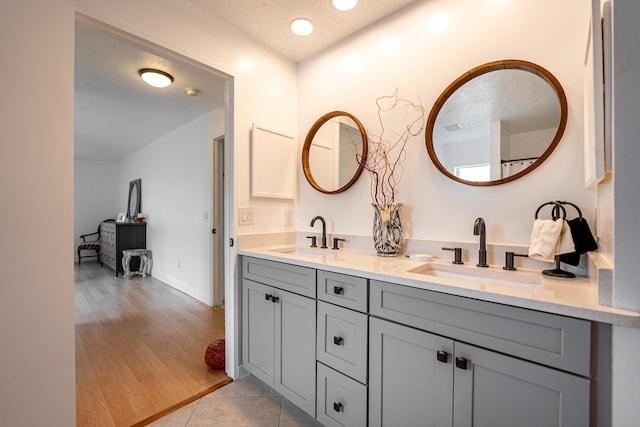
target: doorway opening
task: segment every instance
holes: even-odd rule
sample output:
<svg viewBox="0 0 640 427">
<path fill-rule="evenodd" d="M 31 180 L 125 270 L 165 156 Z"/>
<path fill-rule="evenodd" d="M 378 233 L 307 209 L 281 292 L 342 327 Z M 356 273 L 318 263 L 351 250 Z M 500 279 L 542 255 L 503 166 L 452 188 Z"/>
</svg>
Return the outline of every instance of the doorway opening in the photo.
<svg viewBox="0 0 640 427">
<path fill-rule="evenodd" d="M 129 408 L 139 422 L 141 414 L 138 404 L 150 395 L 142 389 L 137 397 L 116 388 L 131 381 L 149 384 L 149 390 L 164 388 L 163 379 L 154 381 L 158 371 L 150 368 L 165 366 L 165 380 L 173 384 L 170 371 L 178 366 L 181 371 L 176 378 L 182 385 L 168 388 L 184 390 L 185 396 L 171 404 L 186 404 L 221 382 L 219 374 L 214 385 L 206 385 L 200 376 L 193 381 L 200 388 L 191 392 L 183 379 L 189 364 L 202 371 L 204 353 L 209 342 L 224 337 L 225 229 L 227 223 L 224 200 L 228 200 L 229 183 L 225 184 L 223 167 L 232 161 L 224 158 L 233 150 L 224 149 L 225 139 L 218 136 L 234 134 L 228 127 L 233 99 L 231 77 L 191 59 L 79 14 L 76 19 L 76 50 L 74 172 L 74 231 L 77 243 L 80 235 L 94 230 L 103 218 L 114 218 L 126 208 L 128 182 L 141 178 L 141 209 L 147 220 L 146 248 L 154 251 L 152 277 L 123 279 L 96 262 L 76 265 L 76 358 L 81 357 L 85 375 L 77 370 L 78 397 L 104 395 L 96 405 L 108 416 L 118 411 L 109 407 Z M 176 319 L 171 325 L 158 326 L 166 331 L 183 322 L 177 318 L 183 314 L 198 324 L 218 323 L 208 335 L 176 330 L 173 341 L 185 339 L 181 349 L 192 348 L 191 354 L 172 354 L 160 339 L 149 341 L 140 337 L 152 339 L 159 311 Z M 174 86 L 159 90 L 145 85 L 138 76 L 139 68 L 162 68 L 174 77 Z M 112 354 L 115 346 L 128 346 L 122 354 L 134 355 L 134 360 L 109 359 L 112 375 L 94 375 L 98 370 L 92 367 L 101 353 Z M 124 382 L 110 381 L 119 371 L 132 373 Z M 92 340 L 93 336 L 108 329 L 114 339 Z M 161 396 L 154 396 L 146 408 L 153 412 Z M 101 295 L 102 301 L 87 305 L 88 295 Z M 138 400 L 134 404 L 125 403 L 128 396 Z M 217 241 L 211 238 L 213 228 L 218 233 Z M 208 341 L 192 346 L 195 339 Z M 88 376 L 98 383 L 91 385 Z"/>
</svg>

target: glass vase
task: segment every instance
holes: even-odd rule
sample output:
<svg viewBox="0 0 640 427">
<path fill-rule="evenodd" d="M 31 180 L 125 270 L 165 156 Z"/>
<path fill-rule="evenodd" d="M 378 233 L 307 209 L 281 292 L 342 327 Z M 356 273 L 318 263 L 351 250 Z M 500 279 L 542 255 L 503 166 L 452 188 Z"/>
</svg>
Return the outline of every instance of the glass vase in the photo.
<svg viewBox="0 0 640 427">
<path fill-rule="evenodd" d="M 401 248 L 403 231 L 402 226 L 400 212 L 403 206 L 403 203 L 372 203 L 374 210 L 373 233 L 374 244 L 376 251 L 379 256 L 397 256 Z"/>
</svg>

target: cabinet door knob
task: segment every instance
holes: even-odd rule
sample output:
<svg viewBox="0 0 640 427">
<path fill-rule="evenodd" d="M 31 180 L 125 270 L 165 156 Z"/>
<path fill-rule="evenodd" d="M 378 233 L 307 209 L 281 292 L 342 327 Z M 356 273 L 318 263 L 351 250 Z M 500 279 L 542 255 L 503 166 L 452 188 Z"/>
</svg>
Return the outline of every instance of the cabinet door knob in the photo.
<svg viewBox="0 0 640 427">
<path fill-rule="evenodd" d="M 342 403 L 336 402 L 334 402 L 333 405 L 334 411 L 338 412 L 342 412 L 343 411 L 343 407 Z"/>
<path fill-rule="evenodd" d="M 339 345 L 343 345 L 344 341 L 345 340 L 341 337 L 334 336 L 333 339 L 334 344 Z"/>
<path fill-rule="evenodd" d="M 437 359 L 439 362 L 446 363 L 448 362 L 448 353 L 445 351 L 437 351 Z"/>
<path fill-rule="evenodd" d="M 334 286 L 334 294 L 339 295 L 343 295 L 344 293 L 344 287 Z"/>
<path fill-rule="evenodd" d="M 279 303 L 279 300 L 280 298 L 276 296 L 272 296 L 271 299 L 272 302 L 275 303 Z"/>
<path fill-rule="evenodd" d="M 468 362 L 466 358 L 460 357 L 456 357 L 455 362 L 455 364 L 457 368 L 465 370 L 468 369 Z"/>
<path fill-rule="evenodd" d="M 270 301 L 273 297 L 273 296 L 269 294 L 265 294 L 265 300 Z"/>
</svg>

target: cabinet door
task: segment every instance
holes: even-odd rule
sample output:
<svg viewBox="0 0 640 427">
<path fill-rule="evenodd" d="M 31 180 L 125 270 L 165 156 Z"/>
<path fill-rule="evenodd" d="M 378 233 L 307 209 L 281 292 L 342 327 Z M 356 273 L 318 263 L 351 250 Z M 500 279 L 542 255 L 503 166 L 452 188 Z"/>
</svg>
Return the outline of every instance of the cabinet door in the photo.
<svg viewBox="0 0 640 427">
<path fill-rule="evenodd" d="M 267 384 L 273 387 L 274 383 L 274 342 L 275 338 L 274 321 L 275 304 L 266 296 L 274 296 L 274 289 L 244 278 L 243 283 L 243 344 L 242 353 L 243 365 L 245 369 Z"/>
<path fill-rule="evenodd" d="M 530 427 L 583 427 L 589 425 L 589 380 L 585 378 L 461 343 L 455 342 L 454 399 L 454 427 L 486 427 L 507 426 Z M 463 359 L 466 363 L 466 369 L 463 365 Z"/>
<path fill-rule="evenodd" d="M 316 300 L 288 292 L 276 289 L 275 318 L 275 380 L 274 389 L 297 406 L 315 418 L 316 371 L 315 369 L 316 349 Z"/>
<path fill-rule="evenodd" d="M 453 371 L 452 357 L 453 353 L 453 341 L 439 336 L 375 318 L 370 318 L 369 402 L 369 426 L 402 426 L 443 427 L 452 425 Z"/>
</svg>

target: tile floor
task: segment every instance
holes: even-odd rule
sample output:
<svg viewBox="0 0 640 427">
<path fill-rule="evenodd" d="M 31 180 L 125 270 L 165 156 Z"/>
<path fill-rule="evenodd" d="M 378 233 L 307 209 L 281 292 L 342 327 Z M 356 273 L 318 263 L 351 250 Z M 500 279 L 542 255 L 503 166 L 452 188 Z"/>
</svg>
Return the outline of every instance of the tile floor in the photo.
<svg viewBox="0 0 640 427">
<path fill-rule="evenodd" d="M 225 427 L 229 426 L 266 427 L 322 427 L 319 423 L 252 375 L 248 375 L 223 387 L 180 409 L 150 424 L 151 427 L 195 427 L 208 426 Z"/>
</svg>

